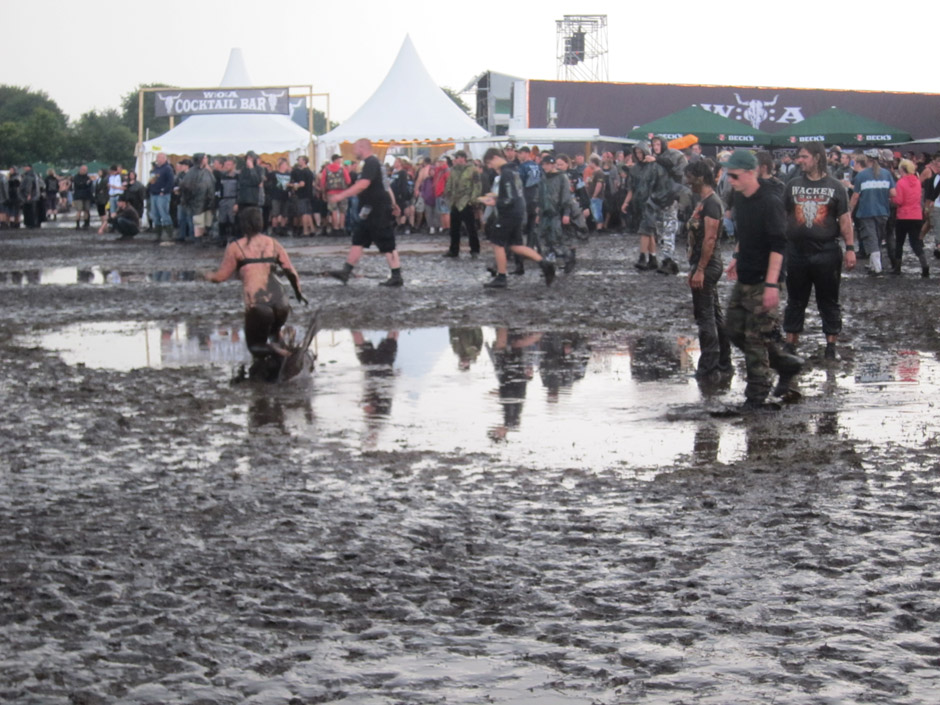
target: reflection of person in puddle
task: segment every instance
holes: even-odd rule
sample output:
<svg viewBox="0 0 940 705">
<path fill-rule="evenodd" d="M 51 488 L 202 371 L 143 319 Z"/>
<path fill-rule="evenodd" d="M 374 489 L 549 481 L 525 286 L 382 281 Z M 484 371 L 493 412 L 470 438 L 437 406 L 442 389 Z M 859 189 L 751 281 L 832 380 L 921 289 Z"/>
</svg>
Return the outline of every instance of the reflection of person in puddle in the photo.
<svg viewBox="0 0 940 705">
<path fill-rule="evenodd" d="M 489 351 L 499 384 L 499 398 L 503 411 L 503 424 L 491 428 L 488 432 L 489 437 L 495 441 L 504 440 L 509 430 L 519 428 L 523 404 L 526 394 L 526 387 L 533 374 L 532 367 L 525 361 L 525 349 L 538 343 L 543 335 L 539 333 L 529 333 L 515 332 L 505 327 L 496 328 L 496 338 Z"/>
<path fill-rule="evenodd" d="M 542 354 L 539 370 L 543 385 L 548 389 L 548 401 L 557 403 L 560 389 L 572 387 L 574 383 L 584 377 L 590 354 L 583 336 L 576 333 L 568 333 L 548 332 L 542 337 L 540 347 Z"/>
<path fill-rule="evenodd" d="M 455 327 L 449 329 L 449 336 L 451 348 L 458 358 L 458 368 L 463 371 L 467 371 L 479 355 L 483 347 L 483 333 L 480 327 Z"/>
<path fill-rule="evenodd" d="M 362 407 L 367 417 L 386 417 L 390 415 L 392 402 L 391 386 L 387 381 L 394 377 L 394 365 L 397 355 L 399 331 L 389 331 L 384 339 L 376 346 L 365 338 L 360 330 L 353 330 L 352 334 L 358 360 L 365 368 L 365 381 Z"/>
<path fill-rule="evenodd" d="M 275 275 L 275 266 L 280 267 L 289 279 L 298 300 L 305 300 L 301 293 L 298 276 L 284 248 L 274 239 L 261 233 L 263 225 L 261 210 L 257 208 L 246 208 L 238 213 L 239 222 L 244 236 L 228 245 L 219 269 L 205 276 L 208 281 L 219 283 L 225 281 L 237 272 L 242 280 L 245 308 L 245 334 L 247 347 L 254 358 L 250 376 L 273 380 L 277 378 L 282 361 L 290 352 L 281 339 L 281 330 L 285 323 L 289 312 L 288 298 L 282 285 Z"/>
</svg>

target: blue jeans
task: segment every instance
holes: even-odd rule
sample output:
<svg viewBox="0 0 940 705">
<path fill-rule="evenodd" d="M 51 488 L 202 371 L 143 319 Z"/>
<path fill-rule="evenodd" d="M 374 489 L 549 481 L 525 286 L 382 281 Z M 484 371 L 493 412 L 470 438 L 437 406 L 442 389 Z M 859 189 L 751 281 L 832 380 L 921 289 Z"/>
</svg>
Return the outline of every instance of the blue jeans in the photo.
<svg viewBox="0 0 940 705">
<path fill-rule="evenodd" d="M 109 197 L 110 209 L 110 213 L 117 213 L 118 209 L 117 202 L 119 197 L 120 196 L 116 194 Z"/>
<path fill-rule="evenodd" d="M 171 195 L 167 194 L 162 195 L 151 195 L 151 205 L 153 216 L 153 220 L 152 225 L 157 227 L 168 226 L 172 226 L 172 220 L 170 216 L 169 207 Z"/>
<path fill-rule="evenodd" d="M 603 199 L 599 198 L 590 198 L 590 211 L 597 227 L 602 227 L 604 219 L 603 212 Z"/>
<path fill-rule="evenodd" d="M 193 214 L 191 208 L 180 205 L 178 208 L 179 233 L 178 240 L 185 240 L 194 239 L 194 235 Z"/>
</svg>

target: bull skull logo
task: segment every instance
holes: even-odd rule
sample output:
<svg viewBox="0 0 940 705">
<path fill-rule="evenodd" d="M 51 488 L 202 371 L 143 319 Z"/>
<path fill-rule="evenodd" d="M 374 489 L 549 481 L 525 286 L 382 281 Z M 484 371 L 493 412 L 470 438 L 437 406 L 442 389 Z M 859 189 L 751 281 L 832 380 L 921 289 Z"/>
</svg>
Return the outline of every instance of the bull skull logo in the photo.
<svg viewBox="0 0 940 705">
<path fill-rule="evenodd" d="M 266 93 L 263 91 L 261 91 L 261 95 L 267 99 L 269 104 L 269 111 L 274 112 L 276 108 L 278 99 L 285 95 L 285 91 L 282 90 L 278 93 Z"/>
<path fill-rule="evenodd" d="M 165 112 L 170 115 L 173 111 L 172 108 L 174 101 L 181 97 L 182 93 L 177 94 L 174 96 L 169 96 L 162 93 L 158 93 L 157 97 L 164 102 L 165 106 Z"/>
<path fill-rule="evenodd" d="M 808 200 L 801 204 L 803 218 L 804 222 L 808 225 L 813 223 L 817 217 L 819 205 L 816 201 Z"/>
<path fill-rule="evenodd" d="M 767 108 L 774 107 L 779 97 L 779 94 L 770 102 L 763 101 L 755 99 L 746 101 L 741 99 L 738 93 L 734 93 L 739 106 L 745 107 L 742 116 L 756 129 L 760 129 L 760 124 L 769 118 L 770 114 Z"/>
</svg>

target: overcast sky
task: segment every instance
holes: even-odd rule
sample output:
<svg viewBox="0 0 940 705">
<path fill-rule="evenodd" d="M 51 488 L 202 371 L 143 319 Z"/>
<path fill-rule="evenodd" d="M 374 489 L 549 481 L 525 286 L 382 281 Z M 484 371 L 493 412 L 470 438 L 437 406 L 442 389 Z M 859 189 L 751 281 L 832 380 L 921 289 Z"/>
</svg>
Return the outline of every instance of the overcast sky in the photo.
<svg viewBox="0 0 940 705">
<path fill-rule="evenodd" d="M 894 6 L 880 2 L 870 5 L 831 0 L 767 2 L 724 0 L 636 4 L 621 1 L 563 2 L 490 2 L 398 0 L 321 1 L 279 0 L 160 0 L 140 4 L 108 0 L 29 3 L 1 0 L 5 39 L 0 47 L 0 82 L 46 91 L 73 120 L 87 110 L 119 107 L 121 97 L 141 83 L 161 82 L 184 87 L 218 86 L 232 47 L 241 47 L 254 85 L 312 84 L 315 92 L 331 93 L 331 117 L 338 122 L 350 115 L 371 95 L 391 66 L 405 35 L 410 33 L 419 54 L 438 84 L 459 90 L 477 74 L 488 69 L 527 78 L 556 79 L 556 20 L 577 12 L 608 15 L 609 73 L 610 81 L 940 92 L 934 36 L 940 21 L 940 1 L 918 0 Z"/>
</svg>

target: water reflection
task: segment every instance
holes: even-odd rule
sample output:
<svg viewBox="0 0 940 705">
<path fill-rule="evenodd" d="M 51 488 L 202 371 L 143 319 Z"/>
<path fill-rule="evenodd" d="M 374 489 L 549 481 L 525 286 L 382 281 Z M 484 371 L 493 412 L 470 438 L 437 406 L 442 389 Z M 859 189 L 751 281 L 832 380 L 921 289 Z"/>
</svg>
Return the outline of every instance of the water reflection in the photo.
<svg viewBox="0 0 940 705">
<path fill-rule="evenodd" d="M 542 334 L 511 330 L 505 327 L 496 328 L 496 337 L 488 349 L 498 383 L 498 397 L 502 412 L 502 423 L 490 428 L 488 434 L 493 441 L 505 440 L 508 431 L 519 427 L 528 383 L 533 377 L 533 367 L 531 355 Z"/>
<path fill-rule="evenodd" d="M 697 351 L 693 338 L 635 337 L 626 331 L 575 332 L 479 327 L 446 327 L 405 330 L 320 330 L 312 343 L 318 355 L 315 374 L 303 387 L 251 389 L 231 393 L 231 418 L 248 431 L 262 430 L 309 439 L 328 438 L 362 450 L 421 450 L 495 453 L 502 462 L 559 466 L 630 467 L 685 463 L 702 466 L 777 453 L 799 433 L 849 437 L 872 443 L 897 441 L 923 444 L 940 433 L 940 422 L 932 412 L 940 382 L 940 366 L 932 354 L 858 350 L 853 358 L 837 365 L 811 366 L 801 377 L 805 401 L 787 421 L 787 434 L 773 419 L 750 419 L 711 413 L 742 399 L 741 378 L 725 380 L 719 389 L 702 389 L 693 376 Z M 76 325 L 22 339 L 23 343 L 59 351 L 65 362 L 112 369 L 218 367 L 220 380 L 227 380 L 233 367 L 248 360 L 240 325 L 183 323 L 121 322 Z"/>
<path fill-rule="evenodd" d="M 71 266 L 0 272 L 0 285 L 4 284 L 16 286 L 92 284 L 93 285 L 139 283 L 153 282 L 158 283 L 193 282 L 198 278 L 196 270 L 158 270 L 147 272 L 113 269 L 94 266 L 87 268 L 71 267 Z"/>
<path fill-rule="evenodd" d="M 365 417 L 364 446 L 371 449 L 375 447 L 382 424 L 391 414 L 395 375 L 394 368 L 398 351 L 399 332 L 395 330 L 388 331 L 376 346 L 359 330 L 352 330 L 351 334 L 355 348 L 356 357 L 362 367 L 363 375 L 363 385 L 361 407 Z"/>
<path fill-rule="evenodd" d="M 483 348 L 483 332 L 481 327 L 452 327 L 448 329 L 451 348 L 458 359 L 458 368 L 462 370 L 469 370 L 471 366 L 479 356 Z"/>
</svg>

